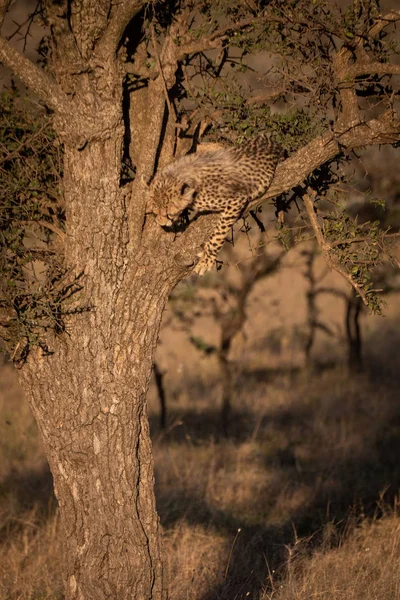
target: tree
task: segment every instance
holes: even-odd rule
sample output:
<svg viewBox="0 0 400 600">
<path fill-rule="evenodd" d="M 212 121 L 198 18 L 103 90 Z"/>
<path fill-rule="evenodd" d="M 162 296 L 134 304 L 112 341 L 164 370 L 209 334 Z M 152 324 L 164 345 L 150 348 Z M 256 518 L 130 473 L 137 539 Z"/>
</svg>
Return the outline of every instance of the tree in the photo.
<svg viewBox="0 0 400 600">
<path fill-rule="evenodd" d="M 54 480 L 66 544 L 65 587 L 68 600 L 165 598 L 167 593 L 162 567 L 159 525 L 153 491 L 153 462 L 145 401 L 163 309 L 173 287 L 193 270 L 197 254 L 215 224 L 215 215 L 205 215 L 176 232 L 162 230 L 146 213 L 146 184 L 160 167 L 191 149 L 208 133 L 209 140 L 238 140 L 268 128 L 291 154 L 278 168 L 275 179 L 262 201 L 278 197 L 278 212 L 301 195 L 316 236 L 331 265 L 341 271 L 369 304 L 371 295 L 357 252 L 360 234 L 355 225 L 335 229 L 332 221 L 318 221 L 316 211 L 317 194 L 327 194 L 338 173 L 331 161 L 342 161 L 353 149 L 374 144 L 392 144 L 400 140 L 400 121 L 393 108 L 398 91 L 393 79 L 400 69 L 391 59 L 396 50 L 392 27 L 400 18 L 398 9 L 381 15 L 377 1 L 357 0 L 342 11 L 321 0 L 224 1 L 180 0 L 146 2 L 142 0 L 39 0 L 34 14 L 48 29 L 41 47 L 43 67 L 31 62 L 0 36 L 0 59 L 51 112 L 55 134 L 62 146 L 62 207 L 33 220 L 40 231 L 46 284 L 31 285 L 33 256 L 29 255 L 24 232 L 32 218 L 19 213 L 18 233 L 2 253 L 2 264 L 13 282 L 2 301 L 2 327 L 42 436 Z M 267 84 L 255 93 L 248 89 L 240 72 L 251 69 L 246 57 L 261 51 L 269 53 L 269 71 L 261 74 Z M 284 98 L 291 108 L 273 112 L 271 101 Z M 12 1 L 0 0 L 0 26 Z M 53 262 L 45 260 L 46 244 L 52 244 Z M 8 190 L 16 207 L 26 202 Z M 7 220 L 7 244 L 14 228 Z M 59 240 L 44 233 L 52 228 Z"/>
<path fill-rule="evenodd" d="M 189 335 L 191 343 L 200 351 L 207 355 L 215 355 L 218 363 L 221 397 L 220 428 L 224 435 L 228 435 L 232 414 L 232 404 L 237 376 L 237 366 L 231 357 L 231 352 L 234 341 L 244 329 L 248 317 L 247 312 L 247 305 L 249 298 L 255 287 L 260 281 L 273 275 L 280 269 L 285 250 L 281 248 L 272 250 L 268 249 L 264 239 L 253 248 L 254 255 L 251 259 L 247 259 L 240 267 L 240 275 L 234 283 L 222 275 L 218 279 L 212 290 L 202 290 L 199 285 L 188 298 L 184 298 L 180 301 L 178 296 L 176 306 L 172 309 Z M 212 316 L 218 331 L 218 341 L 216 345 L 207 343 L 202 337 L 192 335 L 191 328 L 195 320 L 199 315 L 206 316 Z M 231 246 L 227 244 L 225 254 L 232 266 L 241 262 L 239 256 Z M 262 225 L 263 234 L 266 230 Z M 206 292 L 203 296 L 202 291 Z"/>
</svg>

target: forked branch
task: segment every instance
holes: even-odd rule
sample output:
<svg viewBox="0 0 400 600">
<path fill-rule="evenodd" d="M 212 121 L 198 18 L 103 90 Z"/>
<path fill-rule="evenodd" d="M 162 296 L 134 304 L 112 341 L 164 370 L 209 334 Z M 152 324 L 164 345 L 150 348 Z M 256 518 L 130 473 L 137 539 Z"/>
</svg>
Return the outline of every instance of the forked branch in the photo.
<svg viewBox="0 0 400 600">
<path fill-rule="evenodd" d="M 130 22 L 148 2 L 141 0 L 121 0 L 117 2 L 113 1 L 111 11 L 111 17 L 107 27 L 96 47 L 96 55 L 100 57 L 106 57 L 113 56 L 117 50 L 124 32 Z"/>
<path fill-rule="evenodd" d="M 333 59 L 333 68 L 339 91 L 342 105 L 340 119 L 343 125 L 358 119 L 361 112 L 358 103 L 355 78 L 364 75 L 400 75 L 400 65 L 390 63 L 380 62 L 372 59 L 364 46 L 365 42 L 365 37 L 361 36 L 357 36 L 353 43 L 344 43 L 342 47 L 335 55 Z M 376 38 L 379 34 L 388 24 L 396 22 L 400 20 L 400 11 L 390 11 L 392 12 L 378 18 L 370 29 L 366 35 L 370 38 Z M 355 54 L 358 58 L 357 62 L 353 62 Z"/>
<path fill-rule="evenodd" d="M 377 18 L 375 22 L 372 26 L 368 33 L 368 37 L 375 38 L 388 24 L 396 22 L 400 20 L 400 10 L 391 10 L 390 12 Z"/>
</svg>

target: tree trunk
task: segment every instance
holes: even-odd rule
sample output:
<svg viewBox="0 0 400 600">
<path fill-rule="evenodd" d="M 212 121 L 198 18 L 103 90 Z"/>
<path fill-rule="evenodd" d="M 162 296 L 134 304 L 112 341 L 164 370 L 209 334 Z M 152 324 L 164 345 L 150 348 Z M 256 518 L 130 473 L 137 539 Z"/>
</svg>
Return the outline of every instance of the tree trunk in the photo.
<svg viewBox="0 0 400 600">
<path fill-rule="evenodd" d="M 222 432 L 226 436 L 228 436 L 231 413 L 231 402 L 234 385 L 234 375 L 232 366 L 233 366 L 229 358 L 230 349 L 233 336 L 222 340 L 221 345 L 217 354 L 221 379 L 222 389 L 222 398 L 220 419 Z"/>
<path fill-rule="evenodd" d="M 53 476 L 65 538 L 65 574 L 66 596 L 68 600 L 162 599 L 166 597 L 161 560 L 159 521 L 155 507 L 152 454 L 146 405 L 146 395 L 152 368 L 163 308 L 171 290 L 181 275 L 181 270 L 172 266 L 167 236 L 161 236 L 155 222 L 147 223 L 145 241 L 133 255 L 126 216 L 127 193 L 119 187 L 121 134 L 117 131 L 113 139 L 89 143 L 83 150 L 65 148 L 65 176 L 69 226 L 66 245 L 67 267 L 77 275 L 83 271 L 81 297 L 72 304 L 66 333 L 48 338 L 49 354 L 39 350 L 30 353 L 27 363 L 20 371 L 21 381 L 39 426 Z"/>
<path fill-rule="evenodd" d="M 362 309 L 362 300 L 353 289 L 350 296 L 346 301 L 346 334 L 348 349 L 348 368 L 350 373 L 355 373 L 363 371 L 362 338 L 360 324 L 359 320 Z"/>
<path fill-rule="evenodd" d="M 155 361 L 153 369 L 154 371 L 154 376 L 160 403 L 160 429 L 165 430 L 167 422 L 167 412 L 166 397 L 164 383 L 164 374 Z"/>
</svg>

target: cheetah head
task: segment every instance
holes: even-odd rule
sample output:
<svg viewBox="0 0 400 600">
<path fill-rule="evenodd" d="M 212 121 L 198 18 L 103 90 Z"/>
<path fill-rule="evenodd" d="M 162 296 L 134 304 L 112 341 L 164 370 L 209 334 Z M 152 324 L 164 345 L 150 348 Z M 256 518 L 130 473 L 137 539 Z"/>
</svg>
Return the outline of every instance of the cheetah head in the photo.
<svg viewBox="0 0 400 600">
<path fill-rule="evenodd" d="M 159 180 L 155 179 L 150 185 L 148 189 L 149 195 L 146 212 L 155 214 L 157 223 L 161 226 L 171 226 L 174 222 L 178 220 L 183 211 L 192 204 L 195 196 L 195 190 L 187 184 L 179 180 L 170 178 Z"/>
</svg>

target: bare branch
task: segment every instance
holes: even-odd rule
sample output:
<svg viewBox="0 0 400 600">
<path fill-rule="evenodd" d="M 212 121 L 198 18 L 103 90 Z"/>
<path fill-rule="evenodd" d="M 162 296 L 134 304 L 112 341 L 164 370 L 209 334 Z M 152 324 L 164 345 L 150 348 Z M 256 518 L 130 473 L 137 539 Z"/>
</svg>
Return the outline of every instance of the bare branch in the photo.
<svg viewBox="0 0 400 600">
<path fill-rule="evenodd" d="M 111 18 L 105 32 L 98 43 L 95 52 L 97 56 L 112 56 L 116 51 L 126 28 L 130 22 L 148 2 L 141 0 L 120 0 L 117 2 L 112 2 L 112 7 Z"/>
<path fill-rule="evenodd" d="M 346 240 L 340 240 L 332 241 L 330 244 L 332 248 L 342 245 L 349 245 L 366 242 L 370 241 L 370 236 L 360 236 Z M 381 237 L 382 242 L 387 239 L 395 239 L 400 237 L 400 232 L 390 233 L 382 232 Z"/>
<path fill-rule="evenodd" d="M 35 139 L 41 135 L 48 125 L 49 124 L 45 123 L 31 136 L 23 139 L 12 152 L 8 152 L 4 144 L 1 142 L 1 150 L 3 151 L 3 155 L 0 159 L 0 167 L 4 162 L 9 161 L 18 156 L 23 148 L 28 145 L 30 146 Z"/>
<path fill-rule="evenodd" d="M 8 42 L 4 38 L 0 36 L 0 61 L 7 67 L 33 92 L 41 98 L 46 105 L 56 111 L 66 110 L 68 102 L 68 98 L 57 84 L 52 81 L 45 72 L 34 64 L 19 52 Z"/>
<path fill-rule="evenodd" d="M 249 106 L 257 105 L 261 106 L 265 104 L 268 104 L 271 100 L 275 100 L 286 93 L 286 90 L 282 87 L 274 87 L 276 88 L 271 88 L 264 91 L 253 96 L 249 96 L 246 100 L 246 105 Z"/>
<path fill-rule="evenodd" d="M 64 240 L 65 240 L 66 236 L 66 233 L 64 232 L 58 227 L 53 224 L 43 220 L 30 220 L 29 222 L 36 224 L 48 229 L 54 233 L 55 233 Z"/>
</svg>

